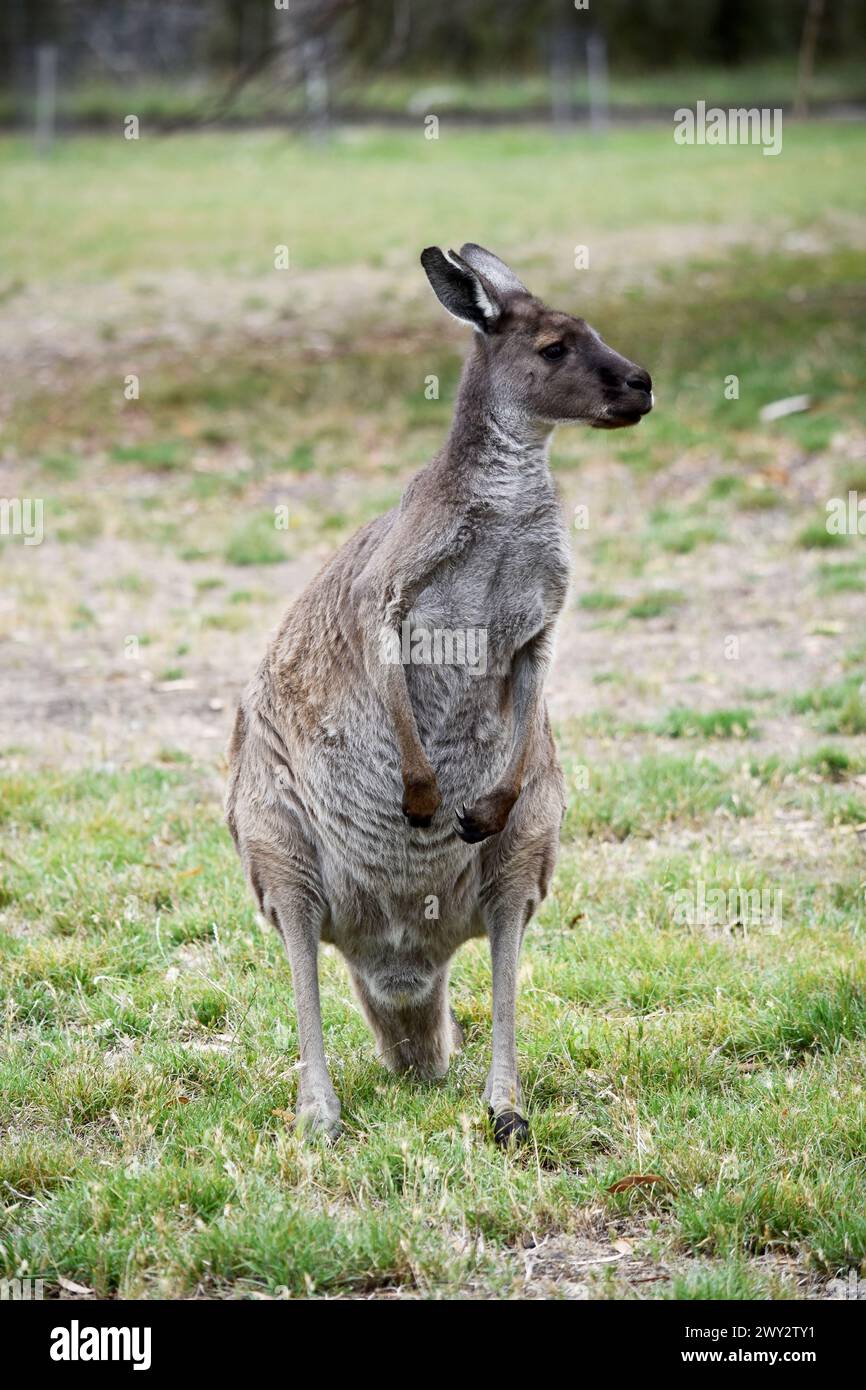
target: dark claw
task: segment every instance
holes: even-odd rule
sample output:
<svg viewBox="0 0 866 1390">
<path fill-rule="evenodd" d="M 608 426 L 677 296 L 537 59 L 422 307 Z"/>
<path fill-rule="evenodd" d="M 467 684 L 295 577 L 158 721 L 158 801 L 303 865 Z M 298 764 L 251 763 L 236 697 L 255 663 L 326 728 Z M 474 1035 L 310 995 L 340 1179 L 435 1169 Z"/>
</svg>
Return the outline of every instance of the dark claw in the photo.
<svg viewBox="0 0 866 1390">
<path fill-rule="evenodd" d="M 479 828 L 471 816 L 462 815 L 455 813 L 457 824 L 455 828 L 457 835 L 467 843 L 471 844 L 480 842 L 489 836 L 490 832 Z"/>
<path fill-rule="evenodd" d="M 490 1117 L 493 1123 L 493 1133 L 495 1142 L 503 1147 L 524 1142 L 529 1139 L 530 1129 L 527 1120 L 516 1111 L 509 1110 L 496 1114 L 490 1109 Z"/>
</svg>

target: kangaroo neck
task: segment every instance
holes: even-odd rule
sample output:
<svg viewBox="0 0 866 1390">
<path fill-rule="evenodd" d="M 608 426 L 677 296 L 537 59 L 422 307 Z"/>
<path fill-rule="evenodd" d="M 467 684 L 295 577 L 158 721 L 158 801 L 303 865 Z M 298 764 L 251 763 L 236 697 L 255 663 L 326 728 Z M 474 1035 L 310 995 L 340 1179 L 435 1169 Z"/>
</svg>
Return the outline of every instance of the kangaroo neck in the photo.
<svg viewBox="0 0 866 1390">
<path fill-rule="evenodd" d="M 511 482 L 525 486 L 535 479 L 549 479 L 548 454 L 553 425 L 525 415 L 502 393 L 493 388 L 481 348 L 477 347 L 464 368 L 458 393 L 454 416 L 445 449 L 447 460 L 470 485 L 473 492 L 496 491 Z"/>
</svg>

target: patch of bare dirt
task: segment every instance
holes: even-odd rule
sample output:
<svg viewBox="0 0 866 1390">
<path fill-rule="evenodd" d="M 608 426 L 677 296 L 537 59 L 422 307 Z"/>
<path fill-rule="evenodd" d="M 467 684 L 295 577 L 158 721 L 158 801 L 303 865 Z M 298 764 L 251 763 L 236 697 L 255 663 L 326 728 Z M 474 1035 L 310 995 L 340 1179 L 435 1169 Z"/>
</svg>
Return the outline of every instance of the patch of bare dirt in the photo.
<svg viewBox="0 0 866 1390">
<path fill-rule="evenodd" d="M 576 506 L 588 507 L 590 526 L 575 533 L 572 597 L 560 621 L 555 664 L 548 689 L 553 719 L 590 715 L 602 708 L 624 723 L 654 722 L 676 705 L 703 710 L 746 707 L 753 710 L 761 737 L 739 747 L 753 756 L 776 750 L 795 755 L 800 745 L 815 743 L 815 735 L 802 720 L 762 709 L 763 703 L 839 678 L 843 655 L 862 635 L 863 594 L 834 594 L 831 603 L 816 596 L 816 572 L 828 553 L 801 547 L 796 536 L 806 517 L 823 510 L 841 459 L 854 462 L 864 456 L 864 441 L 840 437 L 832 451 L 808 456 L 782 445 L 771 475 L 782 505 L 770 510 L 734 512 L 719 538 L 682 555 L 650 548 L 643 573 L 609 571 L 604 584 L 626 600 L 615 616 L 580 609 L 580 596 L 600 585 L 591 560 L 591 547 L 600 540 L 633 541 L 640 547 L 653 507 L 699 504 L 713 478 L 727 471 L 720 459 L 689 455 L 650 479 L 639 479 L 626 467 L 592 464 L 562 484 L 566 516 L 574 516 Z M 683 599 L 664 614 L 647 620 L 623 618 L 631 602 L 660 590 L 676 591 Z M 599 688 L 597 678 L 606 674 L 616 677 Z"/>
<path fill-rule="evenodd" d="M 792 450 L 774 466 L 775 485 L 784 502 L 777 510 L 734 513 L 729 533 L 684 555 L 653 549 L 642 574 L 615 570 L 603 580 L 625 600 L 615 617 L 581 609 L 578 598 L 600 583 L 590 552 L 598 540 L 631 541 L 639 546 L 652 509 L 662 503 L 680 506 L 701 499 L 711 478 L 725 469 L 717 459 L 687 457 L 663 473 L 640 479 L 625 467 L 589 464 L 561 485 L 567 517 L 579 504 L 589 508 L 590 528 L 574 531 L 573 594 L 560 623 L 557 657 L 549 685 L 549 704 L 555 721 L 604 711 L 624 726 L 653 722 L 678 705 L 707 710 L 744 706 L 754 709 L 759 739 L 713 746 L 713 752 L 755 755 L 777 750 L 792 755 L 816 738 L 804 720 L 770 711 L 772 699 L 839 678 L 844 653 L 862 634 L 862 594 L 835 594 L 828 622 L 828 602 L 816 599 L 815 574 L 827 554 L 801 548 L 794 539 L 804 516 L 830 494 L 836 460 L 828 454 L 802 457 Z M 0 748 L 25 746 L 41 762 L 146 761 L 171 748 L 208 762 L 218 759 L 227 740 L 237 701 L 285 608 L 317 571 L 333 548 L 326 540 L 287 563 L 247 570 L 212 561 L 186 561 L 167 548 L 108 535 L 74 546 L 47 537 L 40 547 L 7 544 L 3 561 L 7 581 L 0 596 Z M 659 589 L 677 590 L 684 600 L 666 614 L 646 620 L 622 617 L 631 601 Z M 233 587 L 254 586 L 257 600 L 239 611 L 243 623 L 236 632 L 209 625 Z M 147 593 L 124 593 L 111 584 L 130 569 L 147 578 Z M 321 479 L 292 478 L 293 494 L 318 505 Z M 331 483 L 330 504 L 348 500 L 355 482 Z M 183 642 L 189 651 L 176 661 L 182 675 L 171 679 L 171 641 Z M 222 583 L 211 595 L 198 593 L 196 583 L 216 576 Z M 70 621 L 71 599 L 91 614 L 89 622 Z M 129 644 L 139 634 L 159 637 L 154 646 Z M 848 458 L 860 456 L 855 441 L 840 440 Z M 9 496 L 17 483 L 7 469 L 4 484 Z"/>
<path fill-rule="evenodd" d="M 675 1280 L 689 1281 L 712 1274 L 719 1266 L 711 1260 L 701 1260 L 669 1250 L 659 1250 L 659 1236 L 626 1229 L 624 1234 L 553 1234 L 512 1257 L 518 1268 L 515 1296 L 525 1299 L 561 1299 L 581 1301 L 600 1299 L 655 1299 L 674 1296 Z M 843 1281 L 825 1279 L 791 1258 L 768 1256 L 750 1260 L 749 1270 L 782 1286 L 789 1296 L 813 1300 L 847 1298 L 849 1286 Z"/>
</svg>

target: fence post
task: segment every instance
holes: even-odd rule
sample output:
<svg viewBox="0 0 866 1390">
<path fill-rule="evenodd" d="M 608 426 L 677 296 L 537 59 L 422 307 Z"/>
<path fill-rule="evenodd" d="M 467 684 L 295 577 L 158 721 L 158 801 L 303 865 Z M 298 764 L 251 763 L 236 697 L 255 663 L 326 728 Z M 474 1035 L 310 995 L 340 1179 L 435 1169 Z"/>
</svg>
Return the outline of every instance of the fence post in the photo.
<svg viewBox="0 0 866 1390">
<path fill-rule="evenodd" d="M 594 134 L 599 135 L 606 133 L 609 121 L 609 100 L 607 50 L 604 36 L 595 31 L 587 36 L 586 52 L 591 128 Z"/>
<path fill-rule="evenodd" d="M 302 53 L 308 121 L 312 136 L 318 140 L 323 140 L 327 137 L 329 122 L 329 90 L 327 73 L 325 44 L 320 40 L 308 40 L 303 44 Z"/>
<path fill-rule="evenodd" d="M 56 110 L 57 48 L 56 44 L 39 44 L 36 50 L 36 72 L 35 137 L 37 147 L 40 153 L 47 153 L 53 140 L 55 132 Z"/>
<path fill-rule="evenodd" d="M 815 54 L 824 8 L 824 0 L 809 0 L 805 15 L 799 54 L 797 79 L 793 113 L 796 118 L 805 118 L 808 113 L 809 91 L 813 74 Z"/>
<path fill-rule="evenodd" d="M 552 28 L 549 37 L 549 70 L 551 121 L 554 129 L 560 131 L 567 129 L 572 119 L 573 47 L 571 30 L 562 26 Z"/>
</svg>

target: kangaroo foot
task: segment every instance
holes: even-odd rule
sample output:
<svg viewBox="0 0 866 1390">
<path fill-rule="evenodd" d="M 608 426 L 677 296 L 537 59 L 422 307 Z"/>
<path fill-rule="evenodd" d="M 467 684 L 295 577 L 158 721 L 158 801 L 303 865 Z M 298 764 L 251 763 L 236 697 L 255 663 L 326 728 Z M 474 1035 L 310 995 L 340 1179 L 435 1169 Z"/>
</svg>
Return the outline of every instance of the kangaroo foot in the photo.
<svg viewBox="0 0 866 1390">
<path fill-rule="evenodd" d="M 340 1115 L 340 1103 L 334 1093 L 312 1095 L 299 1100 L 296 1113 L 296 1129 L 306 1137 L 312 1138 L 319 1136 L 332 1140 L 338 1136 L 341 1130 Z"/>
<path fill-rule="evenodd" d="M 493 1127 L 494 1140 L 500 1147 L 504 1147 L 525 1142 L 529 1138 L 530 1130 L 527 1120 L 516 1110 L 504 1110 L 496 1114 L 491 1107 L 489 1112 Z"/>
</svg>

